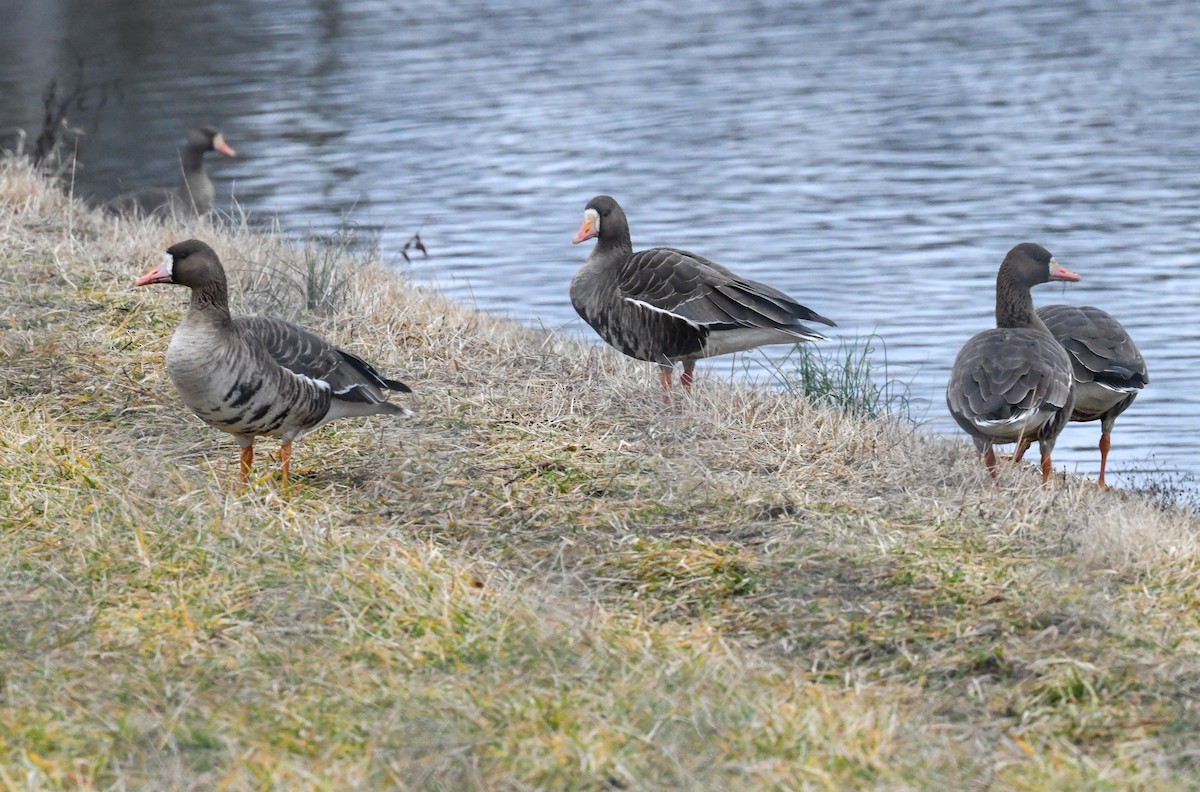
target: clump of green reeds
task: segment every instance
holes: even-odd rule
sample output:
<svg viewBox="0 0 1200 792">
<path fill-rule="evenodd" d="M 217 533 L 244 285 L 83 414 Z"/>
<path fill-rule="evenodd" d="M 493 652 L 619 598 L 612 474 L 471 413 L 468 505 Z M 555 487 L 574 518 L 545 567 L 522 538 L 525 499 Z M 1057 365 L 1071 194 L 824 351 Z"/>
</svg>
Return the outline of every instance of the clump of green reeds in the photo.
<svg viewBox="0 0 1200 792">
<path fill-rule="evenodd" d="M 761 358 L 776 384 L 786 391 L 803 397 L 813 405 L 830 407 L 851 416 L 863 418 L 895 417 L 903 421 L 913 421 L 910 384 L 888 376 L 886 346 L 883 339 L 875 333 L 862 338 L 839 339 L 837 349 L 832 349 L 816 344 L 797 344 L 780 359 Z M 877 355 L 882 355 L 882 367 L 876 364 Z"/>
<path fill-rule="evenodd" d="M 289 253 L 300 253 L 258 263 L 248 271 L 253 273 L 246 294 L 253 311 L 293 318 L 303 312 L 320 316 L 334 314 L 344 302 L 354 275 L 380 256 L 378 236 L 362 233 L 356 225 L 344 219 L 337 229 L 327 234 L 311 234 L 305 238 L 303 246 Z"/>
<path fill-rule="evenodd" d="M 379 235 L 372 230 L 366 230 L 344 217 L 339 226 L 330 233 L 306 235 L 302 245 L 271 261 L 250 263 L 246 270 L 249 274 L 244 290 L 250 310 L 294 319 L 303 313 L 325 317 L 335 314 L 346 302 L 352 282 L 359 273 L 383 260 Z M 425 248 L 418 235 L 413 235 L 399 251 L 405 262 L 409 261 L 408 249 L 414 248 L 427 256 Z"/>
</svg>

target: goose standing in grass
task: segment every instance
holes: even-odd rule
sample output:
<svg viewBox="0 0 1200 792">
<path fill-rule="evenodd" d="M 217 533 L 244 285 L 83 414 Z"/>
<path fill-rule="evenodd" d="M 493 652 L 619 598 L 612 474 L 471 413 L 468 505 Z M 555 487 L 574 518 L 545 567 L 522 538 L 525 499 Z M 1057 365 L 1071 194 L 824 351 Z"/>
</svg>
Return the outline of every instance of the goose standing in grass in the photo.
<svg viewBox="0 0 1200 792">
<path fill-rule="evenodd" d="M 1109 489 L 1104 478 L 1111 443 L 1110 437 L 1116 418 L 1131 405 L 1138 394 L 1149 382 L 1148 372 L 1142 356 L 1129 334 L 1119 322 L 1101 309 L 1090 306 L 1078 307 L 1058 304 L 1043 307 L 1036 312 L 1053 335 L 1065 348 L 1071 360 L 1076 388 L 1076 400 L 1070 420 L 1078 422 L 1101 420 L 1099 489 Z"/>
<path fill-rule="evenodd" d="M 720 265 L 695 254 L 673 248 L 654 248 L 634 253 L 627 218 L 615 199 L 603 195 L 593 198 L 585 208 L 583 223 L 573 242 L 598 239 L 593 250 L 570 284 L 570 298 L 577 313 L 610 345 L 630 357 L 659 364 L 664 403 L 669 403 L 674 365 L 681 361 L 685 367 L 680 382 L 689 392 L 697 359 L 756 348 L 763 345 L 823 340 L 827 337 L 799 323 L 808 320 L 836 327 L 835 322 L 808 309 L 775 288 L 742 277 Z"/>
<path fill-rule="evenodd" d="M 1035 285 L 1051 281 L 1079 281 L 1079 276 L 1063 268 L 1043 246 L 1024 242 L 1011 249 L 1002 263 L 996 281 L 996 327 L 975 335 L 960 349 L 948 382 L 946 400 L 953 418 L 973 439 L 992 477 L 997 476 L 994 444 L 1017 443 L 1016 460 L 1035 438 L 1039 443 L 1044 487 L 1052 472 L 1051 454 L 1056 440 L 1071 415 L 1076 397 L 1069 355 L 1035 312 L 1030 290 Z"/>
<path fill-rule="evenodd" d="M 182 216 L 206 214 L 211 211 L 215 198 L 215 189 L 204 167 L 204 155 L 211 150 L 229 157 L 235 157 L 236 153 L 225 141 L 220 131 L 212 125 L 203 125 L 192 130 L 188 135 L 181 153 L 182 182 L 178 188 L 152 187 L 143 188 L 120 194 L 106 203 L 105 208 L 113 214 L 137 214 L 143 216 L 168 217 L 174 214 Z"/>
<path fill-rule="evenodd" d="M 214 249 L 200 240 L 186 240 L 169 248 L 162 264 L 134 282 L 138 286 L 156 283 L 178 284 L 191 288 L 190 304 L 184 319 L 173 335 L 166 354 L 166 370 L 185 404 L 207 424 L 233 435 L 241 448 L 240 480 L 246 481 L 252 465 L 254 438 L 263 434 L 281 438 L 282 486 L 286 488 L 293 441 L 327 422 L 342 417 L 380 414 L 411 415 L 411 411 L 387 401 L 383 391 L 411 392 L 406 384 L 384 377 L 361 358 L 335 347 L 302 327 L 273 317 L 231 317 L 225 273 Z"/>
</svg>

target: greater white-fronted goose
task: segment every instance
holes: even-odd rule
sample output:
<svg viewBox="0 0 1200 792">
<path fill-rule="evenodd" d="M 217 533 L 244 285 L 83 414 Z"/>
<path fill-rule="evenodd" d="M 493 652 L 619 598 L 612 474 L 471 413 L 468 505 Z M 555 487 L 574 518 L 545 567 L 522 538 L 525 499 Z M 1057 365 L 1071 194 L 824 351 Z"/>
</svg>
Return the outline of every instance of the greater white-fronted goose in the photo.
<svg viewBox="0 0 1200 792">
<path fill-rule="evenodd" d="M 799 323 L 806 320 L 836 326 L 833 321 L 816 313 L 775 288 L 745 278 L 701 256 L 678 249 L 654 248 L 634 253 L 627 219 L 618 202 L 603 194 L 592 199 L 585 208 L 583 223 L 573 242 L 598 239 L 593 250 L 570 284 L 570 298 L 577 313 L 610 345 L 629 356 L 659 364 L 664 403 L 669 403 L 674 363 L 683 362 L 682 386 L 689 392 L 697 359 L 776 344 L 825 339 L 821 334 Z"/>
<path fill-rule="evenodd" d="M 167 217 L 176 214 L 183 216 L 192 215 L 204 215 L 211 211 L 215 198 L 215 189 L 204 167 L 204 155 L 211 150 L 229 157 L 237 156 L 235 151 L 227 145 L 220 131 L 212 125 L 202 125 L 190 131 L 181 152 L 180 161 L 182 172 L 182 182 L 178 188 L 150 187 L 130 191 L 117 196 L 106 203 L 105 208 L 113 214 L 139 214 L 143 216 Z"/>
<path fill-rule="evenodd" d="M 253 459 L 254 438 L 267 434 L 281 438 L 282 485 L 286 488 L 293 441 L 327 422 L 342 417 L 381 414 L 411 415 L 411 411 L 387 401 L 383 391 L 411 392 L 406 384 L 384 377 L 364 360 L 331 344 L 301 327 L 273 317 L 231 317 L 225 274 L 217 255 L 210 246 L 199 240 L 187 240 L 169 248 L 162 264 L 134 282 L 139 286 L 155 283 L 179 284 L 191 288 L 190 304 L 184 319 L 171 338 L 166 355 L 167 372 L 185 404 L 207 424 L 233 435 L 241 448 L 241 480 L 247 480 Z"/>
<path fill-rule="evenodd" d="M 993 478 L 996 474 L 995 444 L 1017 443 L 1017 460 L 1034 438 L 1039 442 L 1044 487 L 1052 472 L 1051 454 L 1056 440 L 1071 415 L 1076 395 L 1069 356 L 1034 310 L 1030 289 L 1035 285 L 1051 281 L 1079 281 L 1079 276 L 1063 268 L 1044 247 L 1031 243 L 1021 243 L 1010 250 L 1001 265 L 996 282 L 996 327 L 974 335 L 960 350 L 950 376 L 945 397 L 953 418 L 973 439 Z"/>
<path fill-rule="evenodd" d="M 1099 489 L 1108 489 L 1105 479 L 1107 458 L 1111 443 L 1110 437 L 1116 418 L 1131 405 L 1138 394 L 1149 382 L 1148 372 L 1141 353 L 1124 327 L 1104 310 L 1090 306 L 1079 307 L 1059 304 L 1039 308 L 1037 313 L 1053 335 L 1065 348 L 1071 360 L 1076 387 L 1076 399 L 1070 420 L 1078 422 L 1101 421 Z"/>
</svg>

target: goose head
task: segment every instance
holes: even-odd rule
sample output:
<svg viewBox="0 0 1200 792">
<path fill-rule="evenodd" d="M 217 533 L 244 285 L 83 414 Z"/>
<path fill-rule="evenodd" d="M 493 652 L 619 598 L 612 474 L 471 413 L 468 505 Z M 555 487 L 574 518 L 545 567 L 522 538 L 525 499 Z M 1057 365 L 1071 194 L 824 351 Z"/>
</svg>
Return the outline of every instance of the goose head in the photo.
<svg viewBox="0 0 1200 792">
<path fill-rule="evenodd" d="M 572 243 L 577 244 L 596 237 L 602 240 L 628 234 L 628 223 L 621 207 L 611 196 L 599 195 L 590 200 L 585 208 L 583 222 Z"/>
<path fill-rule="evenodd" d="M 210 246 L 200 240 L 191 239 L 174 245 L 167 250 L 162 262 L 158 266 L 135 281 L 136 287 L 157 283 L 167 283 L 181 285 L 193 288 L 200 288 L 218 280 L 224 283 L 224 272 L 216 253 Z"/>
</svg>

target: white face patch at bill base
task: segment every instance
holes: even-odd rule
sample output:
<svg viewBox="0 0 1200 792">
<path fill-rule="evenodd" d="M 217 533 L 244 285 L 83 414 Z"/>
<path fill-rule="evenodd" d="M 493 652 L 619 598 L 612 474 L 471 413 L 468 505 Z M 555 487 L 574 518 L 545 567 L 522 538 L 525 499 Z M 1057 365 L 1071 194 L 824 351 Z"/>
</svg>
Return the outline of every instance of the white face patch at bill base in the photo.
<svg viewBox="0 0 1200 792">
<path fill-rule="evenodd" d="M 173 275 L 173 269 L 174 257 L 169 253 L 164 253 L 162 262 L 158 268 L 158 272 L 165 276 L 169 280 Z"/>
<path fill-rule="evenodd" d="M 584 211 L 584 220 L 597 236 L 600 232 L 600 217 L 597 210 L 589 208 Z"/>
</svg>

